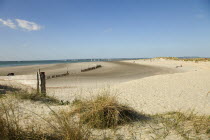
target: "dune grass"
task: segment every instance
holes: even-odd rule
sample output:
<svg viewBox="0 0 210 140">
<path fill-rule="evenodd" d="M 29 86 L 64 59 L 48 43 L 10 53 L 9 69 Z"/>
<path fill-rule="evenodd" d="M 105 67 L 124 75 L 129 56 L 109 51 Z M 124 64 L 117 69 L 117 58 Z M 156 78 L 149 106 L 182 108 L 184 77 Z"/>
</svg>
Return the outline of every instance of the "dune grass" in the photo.
<svg viewBox="0 0 210 140">
<path fill-rule="evenodd" d="M 41 94 L 33 93 L 29 93 L 25 91 L 20 91 L 22 92 L 17 92 L 13 93 L 14 96 L 21 99 L 34 101 L 38 101 L 43 103 L 52 104 L 60 104 L 61 102 L 57 99 L 51 96 L 49 96 Z"/>
<path fill-rule="evenodd" d="M 76 121 L 74 117 L 69 116 L 68 112 L 64 110 L 62 111 L 56 112 L 52 110 L 51 111 L 53 116 L 49 119 L 50 123 L 53 127 L 54 133 L 56 133 L 60 134 L 60 137 L 65 140 L 87 140 L 89 139 L 91 134 L 90 129 L 89 129 L 80 123 L 80 121 Z"/>
<path fill-rule="evenodd" d="M 4 96 L 2 95 L 4 95 L 8 92 L 16 92 L 20 91 L 20 89 L 12 87 L 13 86 L 1 85 L 0 86 L 0 98 Z"/>
<path fill-rule="evenodd" d="M 0 99 L 0 139 L 5 140 L 88 140 L 89 138 L 89 131 L 88 129 L 84 129 L 83 126 L 78 123 L 73 122 L 71 118 L 63 113 L 64 114 L 59 114 L 51 110 L 52 112 L 49 118 L 44 118 L 35 113 L 32 114 L 39 118 L 42 118 L 42 125 L 46 126 L 44 131 L 42 126 L 38 126 L 31 122 L 29 118 L 25 120 L 22 113 L 23 109 L 16 103 L 18 102 L 8 102 L 8 100 Z"/>
<path fill-rule="evenodd" d="M 204 115 L 200 116 L 192 112 L 187 113 L 175 112 L 170 112 L 162 114 L 150 115 L 146 115 L 142 113 L 137 112 L 132 108 L 118 102 L 116 98 L 108 94 L 103 94 L 90 99 L 75 99 L 70 106 L 64 106 L 69 108 L 68 111 L 65 107 L 63 110 L 55 111 L 50 108 L 50 104 L 46 104 L 50 110 L 50 114 L 45 118 L 36 114 L 36 112 L 30 111 L 35 114 L 35 116 L 42 119 L 41 126 L 34 125 L 32 121 L 28 117 L 29 121 L 22 121 L 22 117 L 23 113 L 22 109 L 19 105 L 14 102 L 9 102 L 4 98 L 0 98 L 0 137 L 4 140 L 12 140 L 16 139 L 21 140 L 86 140 L 99 139 L 103 140 L 108 139 L 117 139 L 118 135 L 114 136 L 114 137 L 110 135 L 98 136 L 93 135 L 93 131 L 97 130 L 98 132 L 102 132 L 104 130 L 118 131 L 120 128 L 128 126 L 136 125 L 140 125 L 144 129 L 149 127 L 150 132 L 156 135 L 155 139 L 165 139 L 173 131 L 178 135 L 185 139 L 207 139 L 210 135 L 210 116 Z M 36 95 L 27 95 L 20 93 L 12 93 L 17 97 L 18 101 L 24 100 L 41 101 L 45 102 L 45 97 L 32 97 Z M 130 133 L 135 137 L 136 133 L 132 130 Z M 152 126 L 162 126 L 157 129 Z M 136 127 L 135 131 L 139 132 L 138 131 L 139 127 Z M 122 133 L 121 131 L 122 135 L 127 135 L 128 133 Z M 35 96 L 41 96 L 40 94 Z M 42 130 L 45 128 L 45 131 Z M 43 128 L 41 127 L 46 126 Z"/>
<path fill-rule="evenodd" d="M 109 95 L 100 95 L 95 98 L 88 100 L 78 100 L 74 102 L 73 107 L 76 108 L 72 111 L 72 115 L 78 113 L 80 117 L 81 122 L 90 126 L 93 128 L 114 128 L 118 126 L 119 125 L 128 123 L 134 121 L 145 121 L 149 119 L 149 117 L 143 114 L 141 114 L 133 109 L 127 106 L 120 104 L 116 99 L 116 98 Z"/>
<path fill-rule="evenodd" d="M 18 113 L 19 108 L 17 105 L 12 102 L 5 102 L 2 100 L 0 100 L 0 138 L 4 140 L 31 140 L 46 139 L 51 137 L 50 135 L 42 133 L 42 132 L 38 130 L 35 132 L 33 129 L 33 128 L 28 127 L 26 123 L 25 125 L 26 125 L 24 129 L 22 125 L 21 124 L 21 115 L 19 111 Z M 52 139 L 53 140 L 53 136 Z"/>
<path fill-rule="evenodd" d="M 22 99 L 34 101 L 39 101 L 44 103 L 57 104 L 61 103 L 65 104 L 64 103 L 60 101 L 53 97 L 45 95 L 40 93 L 41 94 L 37 94 L 35 90 L 33 90 L 29 93 L 30 92 L 21 89 L 12 87 L 13 86 L 0 85 L 0 98 L 4 96 L 1 96 L 6 94 L 10 95 L 14 95 L 17 98 Z"/>
<path fill-rule="evenodd" d="M 205 138 L 210 136 L 210 116 L 206 115 L 198 115 L 192 111 L 189 111 L 184 113 L 182 112 L 169 112 L 162 114 L 157 114 L 154 116 L 155 120 L 158 120 L 158 123 L 162 123 L 164 125 L 164 129 L 166 130 L 164 135 L 165 135 L 166 137 L 172 130 L 174 131 L 183 138 L 186 139 L 205 139 Z M 163 135 L 159 135 L 162 137 Z"/>
<path fill-rule="evenodd" d="M 159 59 L 161 58 L 169 60 L 173 60 L 184 61 L 191 61 L 198 62 L 202 61 L 205 62 L 210 61 L 210 58 L 184 58 L 170 57 L 155 57 Z"/>
</svg>

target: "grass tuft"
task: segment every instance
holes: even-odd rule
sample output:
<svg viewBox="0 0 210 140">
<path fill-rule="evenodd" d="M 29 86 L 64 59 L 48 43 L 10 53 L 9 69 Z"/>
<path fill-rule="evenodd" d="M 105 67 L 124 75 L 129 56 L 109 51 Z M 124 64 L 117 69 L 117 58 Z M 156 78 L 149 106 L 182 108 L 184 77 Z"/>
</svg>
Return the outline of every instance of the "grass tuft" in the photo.
<svg viewBox="0 0 210 140">
<path fill-rule="evenodd" d="M 0 138 L 4 140 L 38 140 L 43 139 L 48 140 L 54 140 L 58 138 L 50 134 L 43 133 L 40 131 L 39 130 L 35 131 L 36 128 L 26 127 L 28 126 L 23 127 L 23 125 L 21 125 L 21 116 L 20 112 L 18 112 L 20 108 L 19 108 L 17 104 L 13 102 L 6 102 L 1 99 L 0 102 Z"/>
<path fill-rule="evenodd" d="M 8 92 L 15 92 L 20 91 L 20 89 L 9 86 L 5 85 L 0 85 L 0 98 L 4 96 L 2 95 L 4 95 Z"/>
<path fill-rule="evenodd" d="M 14 93 L 15 97 L 26 100 L 37 101 L 39 101 L 43 103 L 52 104 L 60 104 L 60 101 L 57 99 L 53 97 L 45 95 L 33 93 L 30 93 L 23 91 L 19 92 L 16 92 Z"/>
<path fill-rule="evenodd" d="M 80 123 L 73 122 L 71 118 L 63 113 L 59 114 L 51 110 L 54 114 L 47 119 L 44 117 L 41 124 L 46 126 L 43 128 L 47 128 L 47 130 L 42 128 L 43 127 L 35 125 L 29 120 L 32 118 L 28 118 L 28 121 L 24 120 L 24 122 L 22 116 L 23 111 L 20 107 L 17 102 L 9 102 L 3 99 L 0 99 L 0 139 L 5 140 L 88 140 L 89 138 L 90 131 L 88 129 L 84 129 L 82 125 L 80 125 Z M 38 117 L 43 118 L 39 116 L 34 112 L 37 116 Z M 31 123 L 25 123 L 29 121 Z"/>
<path fill-rule="evenodd" d="M 75 121 L 74 118 L 70 117 L 69 116 L 68 112 L 64 111 L 59 111 L 61 112 L 57 113 L 52 110 L 51 110 L 53 113 L 53 118 L 50 118 L 50 121 L 54 120 L 53 121 L 53 122 L 54 123 L 50 124 L 54 126 L 54 133 L 58 133 L 63 138 L 61 139 L 68 140 L 88 140 L 90 136 L 90 130 L 88 129 L 83 125 L 79 122 Z"/>
<path fill-rule="evenodd" d="M 165 127 L 170 130 L 174 130 L 184 138 L 187 139 L 189 139 L 189 137 L 195 137 L 199 138 L 199 136 L 205 135 L 209 135 L 210 123 L 210 116 L 204 116 L 206 115 L 200 116 L 198 115 L 193 112 L 184 113 L 180 112 L 170 112 L 163 114 L 159 114 L 158 116 L 163 124 L 165 124 Z"/>
<path fill-rule="evenodd" d="M 71 114 L 75 114 L 79 113 L 80 119 L 81 122 L 90 126 L 93 128 L 115 128 L 116 126 L 134 121 L 141 121 L 146 120 L 149 118 L 144 115 L 137 112 L 133 109 L 117 102 L 115 98 L 108 95 L 99 95 L 94 99 L 81 101 L 81 100 L 76 101 L 73 105 L 75 108 Z"/>
</svg>

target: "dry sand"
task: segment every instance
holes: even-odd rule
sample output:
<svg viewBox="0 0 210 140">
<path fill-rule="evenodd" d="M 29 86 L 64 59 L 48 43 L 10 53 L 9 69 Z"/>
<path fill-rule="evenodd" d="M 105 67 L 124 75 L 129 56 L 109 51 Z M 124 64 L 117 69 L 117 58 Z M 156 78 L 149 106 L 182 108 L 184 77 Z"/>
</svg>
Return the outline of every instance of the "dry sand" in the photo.
<svg viewBox="0 0 210 140">
<path fill-rule="evenodd" d="M 148 60 L 144 61 L 144 60 L 131 61 L 111 63 L 113 65 L 104 65 L 104 69 L 102 69 L 78 75 L 72 78 L 61 78 L 56 80 L 48 81 L 48 91 L 53 95 L 63 100 L 67 100 L 72 101 L 76 97 L 91 97 L 97 94 L 101 93 L 101 87 L 103 93 L 103 87 L 109 87 L 110 94 L 115 95 L 123 103 L 125 103 L 140 111 L 151 114 L 168 112 L 169 111 L 184 111 L 194 110 L 195 113 L 210 115 L 210 62 L 198 62 L 200 63 L 168 60 L 159 59 L 157 60 L 153 59 L 152 61 Z M 176 66 L 183 66 L 176 68 Z M 57 88 L 62 86 L 64 88 Z"/>
<path fill-rule="evenodd" d="M 135 62 L 139 64 L 158 66 L 162 66 L 170 68 L 174 68 L 181 65 L 184 67 L 175 68 L 184 70 L 182 73 L 178 73 L 161 75 L 157 75 L 149 77 L 120 84 L 115 87 L 120 93 L 119 97 L 121 101 L 127 103 L 135 108 L 140 111 L 141 110 L 146 113 L 154 114 L 157 113 L 161 113 L 171 111 L 187 111 L 192 110 L 199 114 L 205 114 L 210 115 L 210 62 L 198 62 L 200 63 L 178 61 L 159 59 L 153 59 L 152 61 L 148 60 L 139 60 Z M 132 62 L 131 60 L 126 62 Z"/>
</svg>

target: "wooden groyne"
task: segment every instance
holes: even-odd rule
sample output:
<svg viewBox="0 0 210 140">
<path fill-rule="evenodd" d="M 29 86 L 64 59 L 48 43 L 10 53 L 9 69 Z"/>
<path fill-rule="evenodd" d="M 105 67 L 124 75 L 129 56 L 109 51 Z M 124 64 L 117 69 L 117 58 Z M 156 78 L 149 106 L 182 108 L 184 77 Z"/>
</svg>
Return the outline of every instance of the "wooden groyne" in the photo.
<svg viewBox="0 0 210 140">
<path fill-rule="evenodd" d="M 101 65 L 98 65 L 84 69 L 81 70 L 81 72 L 84 72 L 96 69 L 102 67 Z"/>
<path fill-rule="evenodd" d="M 68 71 L 67 73 L 54 75 L 47 76 L 46 80 L 47 79 L 50 79 L 60 77 L 68 76 L 69 75 Z"/>
</svg>

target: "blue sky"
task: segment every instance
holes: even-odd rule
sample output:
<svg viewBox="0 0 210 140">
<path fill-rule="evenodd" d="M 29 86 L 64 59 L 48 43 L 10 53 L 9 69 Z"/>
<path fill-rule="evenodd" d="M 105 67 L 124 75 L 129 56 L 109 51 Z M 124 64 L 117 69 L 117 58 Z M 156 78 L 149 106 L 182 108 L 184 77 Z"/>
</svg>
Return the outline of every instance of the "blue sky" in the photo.
<svg viewBox="0 0 210 140">
<path fill-rule="evenodd" d="M 49 59 L 67 59 L 90 58 L 118 58 L 125 57 L 130 58 L 139 57 L 178 56 L 195 56 L 210 57 L 210 0 L 0 0 L 0 60 L 26 60 Z"/>
</svg>

